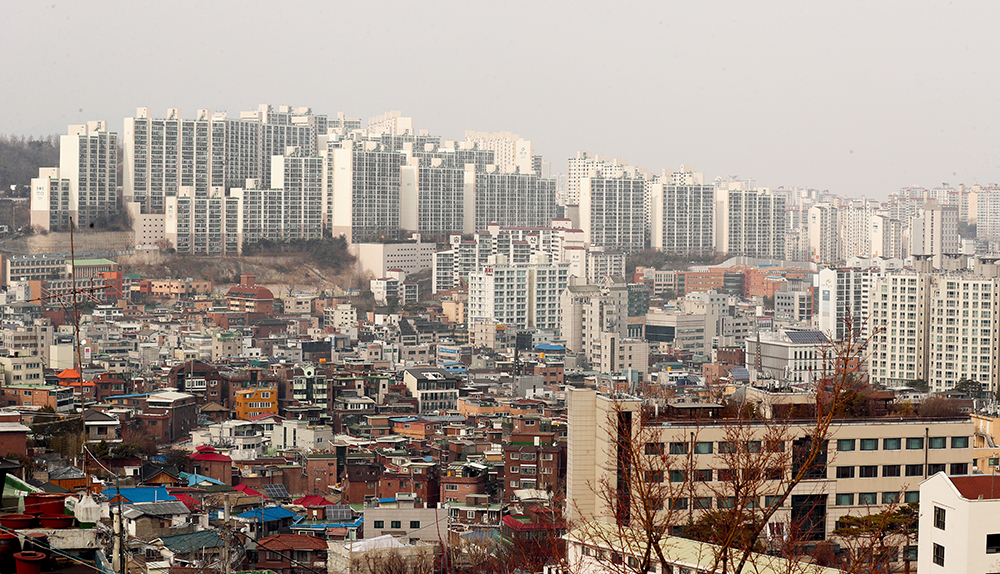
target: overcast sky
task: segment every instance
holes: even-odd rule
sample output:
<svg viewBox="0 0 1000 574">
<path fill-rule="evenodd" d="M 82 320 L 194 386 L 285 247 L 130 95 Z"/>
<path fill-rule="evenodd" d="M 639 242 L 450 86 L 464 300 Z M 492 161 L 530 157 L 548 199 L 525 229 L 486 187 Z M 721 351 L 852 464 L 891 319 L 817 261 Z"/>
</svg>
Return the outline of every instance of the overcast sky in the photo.
<svg viewBox="0 0 1000 574">
<path fill-rule="evenodd" d="M 415 126 L 450 139 L 463 139 L 465 129 L 515 132 L 531 141 L 557 172 L 566 172 L 566 159 L 580 150 L 621 157 L 652 172 L 692 164 L 709 179 L 725 174 L 756 179 L 759 185 L 815 187 L 841 194 L 882 198 L 902 186 L 1000 182 L 1000 78 L 998 74 L 1000 2 L 689 2 L 186 2 L 7 2 L 0 3 L 3 49 L 0 67 L 0 133 L 42 135 L 64 132 L 67 125 L 102 118 L 121 133 L 123 118 L 148 105 L 157 117 L 178 106 L 188 118 L 201 108 L 237 113 L 266 103 L 313 107 L 314 112 L 366 118 L 394 109 L 415 118 Z"/>
</svg>

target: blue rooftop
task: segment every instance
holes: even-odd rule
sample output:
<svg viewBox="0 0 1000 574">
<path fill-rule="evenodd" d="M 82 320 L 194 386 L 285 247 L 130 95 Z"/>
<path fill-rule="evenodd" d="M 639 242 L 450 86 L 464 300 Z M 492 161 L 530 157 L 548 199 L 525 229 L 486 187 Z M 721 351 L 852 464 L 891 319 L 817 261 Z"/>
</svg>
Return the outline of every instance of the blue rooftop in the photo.
<svg viewBox="0 0 1000 574">
<path fill-rule="evenodd" d="M 565 351 L 566 349 L 563 345 L 545 344 L 540 344 L 535 346 L 535 350 L 546 351 Z"/>
<path fill-rule="evenodd" d="M 219 485 L 225 485 L 225 483 L 216 479 L 203 475 L 195 473 L 179 473 L 181 474 L 180 478 L 187 480 L 187 486 L 192 487 L 207 482 L 207 483 Z"/>
<path fill-rule="evenodd" d="M 296 514 L 282 507 L 268 507 L 261 509 L 253 509 L 235 516 L 240 518 L 261 520 L 264 522 L 270 522 L 296 516 Z"/>
<path fill-rule="evenodd" d="M 131 487 L 118 489 L 110 489 L 104 493 L 105 497 L 109 500 L 114 499 L 120 493 L 124 501 L 131 503 L 152 502 L 173 501 L 178 499 L 169 494 L 164 486 L 158 486 L 156 487 Z"/>
</svg>

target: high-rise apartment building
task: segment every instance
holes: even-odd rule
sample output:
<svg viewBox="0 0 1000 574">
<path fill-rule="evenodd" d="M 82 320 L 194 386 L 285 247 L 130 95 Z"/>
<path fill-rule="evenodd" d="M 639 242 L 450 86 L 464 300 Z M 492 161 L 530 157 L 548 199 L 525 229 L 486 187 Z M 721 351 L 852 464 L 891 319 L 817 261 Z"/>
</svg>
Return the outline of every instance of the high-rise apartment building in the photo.
<svg viewBox="0 0 1000 574">
<path fill-rule="evenodd" d="M 942 266 L 942 256 L 946 254 L 956 254 L 961 252 L 961 240 L 958 234 L 958 206 L 943 206 L 935 200 L 928 203 L 922 212 L 910 220 L 911 229 L 910 234 L 911 243 L 910 248 L 910 255 L 932 255 L 932 266 L 939 270 Z"/>
<path fill-rule="evenodd" d="M 241 223 L 242 217 L 243 197 L 238 190 L 233 190 L 232 196 L 227 196 L 221 188 L 215 188 L 207 195 L 196 195 L 191 187 L 181 187 L 176 196 L 165 197 L 164 237 L 178 253 L 218 255 L 237 255 L 242 252 L 243 236 Z"/>
<path fill-rule="evenodd" d="M 118 140 L 117 133 L 109 132 L 106 121 L 91 121 L 86 124 L 70 126 L 67 134 L 60 137 L 60 164 L 58 169 L 48 168 L 39 171 L 39 178 L 33 178 L 30 208 L 32 225 L 44 230 L 66 230 L 72 217 L 75 227 L 84 227 L 118 212 L 117 148 Z"/>
<path fill-rule="evenodd" d="M 568 159 L 568 169 L 566 194 L 563 205 L 579 205 L 581 200 L 580 193 L 581 180 L 586 177 L 591 177 L 593 173 L 606 178 L 620 177 L 630 172 L 633 176 L 642 174 L 641 170 L 629 165 L 627 159 L 612 158 L 605 155 L 593 155 L 587 152 L 578 152 L 576 157 Z"/>
<path fill-rule="evenodd" d="M 522 329 L 554 330 L 559 328 L 560 318 L 559 298 L 568 285 L 568 270 L 565 264 L 548 263 L 543 255 L 536 258 L 537 263 L 517 264 L 498 264 L 470 274 L 468 292 L 468 319 L 470 325 L 477 320 L 491 321 Z"/>
<path fill-rule="evenodd" d="M 772 259 L 784 259 L 786 255 L 786 213 L 785 197 L 780 194 L 774 194 L 768 189 L 743 189 L 739 181 L 717 185 L 715 238 L 715 250 L 734 256 L 742 256 Z"/>
<path fill-rule="evenodd" d="M 836 263 L 839 259 L 838 225 L 837 208 L 828 203 L 820 203 L 809 207 L 807 224 L 808 238 L 809 260 L 816 263 L 827 264 Z"/>
<path fill-rule="evenodd" d="M 869 320 L 869 301 L 873 281 L 878 277 L 879 273 L 864 269 L 842 268 L 822 268 L 818 274 L 818 302 L 817 317 L 819 329 L 833 341 L 842 341 L 852 335 L 856 337 L 863 333 L 865 322 Z"/>
<path fill-rule="evenodd" d="M 580 220 L 581 228 L 584 233 L 584 239 L 589 245 L 619 250 L 629 253 L 644 249 L 646 245 L 645 202 L 645 182 L 643 178 L 625 174 L 619 177 L 604 177 L 595 170 L 579 180 Z"/>
<path fill-rule="evenodd" d="M 466 227 L 469 223 L 469 214 L 473 214 L 471 223 L 476 230 L 484 229 L 493 222 L 503 227 L 543 227 L 548 225 L 556 215 L 555 190 L 555 180 L 532 174 L 502 172 L 498 169 L 488 169 L 484 172 L 466 171 L 473 175 L 471 184 L 472 196 L 471 201 L 466 194 L 465 219 Z"/>
<path fill-rule="evenodd" d="M 714 186 L 704 184 L 704 174 L 694 172 L 694 166 L 682 166 L 679 171 L 663 173 L 651 186 L 651 197 L 650 220 L 651 234 L 650 247 L 667 253 L 686 255 L 692 253 L 714 253 Z"/>
<path fill-rule="evenodd" d="M 329 149 L 327 160 L 329 195 L 328 211 L 333 235 L 344 235 L 349 243 L 375 239 L 398 237 L 400 229 L 400 168 L 406 163 L 406 155 L 401 152 L 385 150 L 380 143 L 368 141 L 356 143 L 348 141 L 342 147 Z"/>
<path fill-rule="evenodd" d="M 928 356 L 930 308 L 929 295 L 933 279 L 931 274 L 908 271 L 880 277 L 873 282 L 870 298 L 870 314 L 866 326 L 870 350 L 868 369 L 871 383 L 885 387 L 904 386 L 914 380 L 928 380 Z"/>
<path fill-rule="evenodd" d="M 141 213 L 163 213 L 166 197 L 176 195 L 180 187 L 192 187 L 196 197 L 208 195 L 213 187 L 233 188 L 243 186 L 247 179 L 255 179 L 262 188 L 270 187 L 270 164 L 272 156 L 281 156 L 288 147 L 298 147 L 305 156 L 316 155 L 317 134 L 326 130 L 325 116 L 314 116 L 308 108 L 294 108 L 279 106 L 277 110 L 268 105 L 261 105 L 258 110 L 242 113 L 239 119 L 205 109 L 198 111 L 194 119 L 183 119 L 181 109 L 168 109 L 166 118 L 153 118 L 149 108 L 138 108 L 135 117 L 125 118 L 124 145 L 125 151 L 123 193 L 126 200 L 140 203 Z"/>
<path fill-rule="evenodd" d="M 979 381 L 993 395 L 998 389 L 998 358 L 996 352 L 1000 339 L 997 328 L 1000 323 L 1000 279 L 992 277 L 965 276 L 953 274 L 944 274 L 936 277 L 929 290 L 928 382 L 933 391 L 948 391 L 961 380 Z"/>
<path fill-rule="evenodd" d="M 30 219 L 32 227 L 40 231 L 55 231 L 69 228 L 71 214 L 71 185 L 69 179 L 60 177 L 60 169 L 56 167 L 39 169 L 39 176 L 31 179 Z"/>
<path fill-rule="evenodd" d="M 523 174 L 533 174 L 542 175 L 536 168 L 536 157 L 533 152 L 532 141 L 521 138 L 516 134 L 509 132 L 501 132 L 495 133 L 471 131 L 466 131 L 466 143 L 468 148 L 494 152 L 494 163 L 501 171 L 510 172 L 518 171 Z"/>
</svg>

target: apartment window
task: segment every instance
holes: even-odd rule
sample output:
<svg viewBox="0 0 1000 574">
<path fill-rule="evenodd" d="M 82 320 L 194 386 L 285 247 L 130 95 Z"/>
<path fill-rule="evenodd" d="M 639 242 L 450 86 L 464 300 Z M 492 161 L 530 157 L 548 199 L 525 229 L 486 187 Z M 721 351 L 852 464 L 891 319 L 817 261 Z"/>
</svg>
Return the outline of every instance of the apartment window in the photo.
<svg viewBox="0 0 1000 574">
<path fill-rule="evenodd" d="M 684 442 L 670 442 L 670 454 L 675 455 L 684 455 L 688 453 L 688 443 Z"/>
<path fill-rule="evenodd" d="M 391 521 L 391 528 L 394 529 L 400 529 L 401 527 L 401 521 Z"/>
<path fill-rule="evenodd" d="M 476 518 L 476 514 L 475 511 L 470 511 L 472 510 L 468 511 L 467 512 L 467 518 L 471 519 L 475 519 Z"/>
<path fill-rule="evenodd" d="M 717 497 L 717 507 L 720 509 L 730 509 L 734 508 L 735 504 L 735 497 Z"/>
<path fill-rule="evenodd" d="M 928 447 L 930 449 L 942 449 L 946 448 L 947 437 L 930 437 Z"/>
<path fill-rule="evenodd" d="M 873 451 L 877 450 L 878 446 L 878 439 L 871 438 L 869 439 L 860 439 L 860 450 L 865 451 Z"/>
<path fill-rule="evenodd" d="M 778 505 L 780 501 L 780 497 L 773 495 L 765 495 L 765 506 L 769 508 Z"/>
<path fill-rule="evenodd" d="M 520 468 L 517 466 L 511 466 L 510 469 L 510 473 L 513 474 L 517 474 L 520 472 Z"/>
<path fill-rule="evenodd" d="M 905 466 L 905 476 L 910 477 L 923 476 L 923 464 L 909 464 Z"/>
<path fill-rule="evenodd" d="M 683 470 L 671 470 L 669 474 L 670 478 L 670 482 L 675 483 L 680 483 L 685 482 L 686 478 L 686 472 Z"/>
<path fill-rule="evenodd" d="M 697 497 L 693 499 L 693 508 L 697 510 L 710 510 L 712 507 L 712 497 Z"/>
<path fill-rule="evenodd" d="M 665 452 L 665 443 L 660 442 L 658 443 L 645 443 L 645 453 L 648 455 L 663 455 Z"/>
<path fill-rule="evenodd" d="M 937 473 L 941 472 L 945 472 L 946 465 L 942 463 L 940 464 L 928 464 L 927 468 L 928 470 L 928 476 L 931 476 Z"/>
<path fill-rule="evenodd" d="M 419 529 L 420 527 L 420 521 L 410 521 L 409 526 L 410 529 Z"/>
<path fill-rule="evenodd" d="M 766 444 L 768 452 L 773 452 L 771 453 L 780 452 L 784 452 L 785 448 L 785 444 L 784 441 L 776 440 L 767 440 Z"/>
<path fill-rule="evenodd" d="M 901 465 L 884 465 L 883 470 L 882 477 L 897 477 L 901 476 Z"/>
<path fill-rule="evenodd" d="M 945 563 L 945 548 L 941 545 L 935 543 L 933 546 L 933 562 L 938 565 L 943 567 Z"/>
<path fill-rule="evenodd" d="M 995 554 L 1000 553 L 1000 534 L 986 534 L 986 554 Z"/>
<path fill-rule="evenodd" d="M 732 454 L 738 451 L 737 450 L 736 443 L 729 441 L 719 441 L 718 450 L 720 454 Z"/>
<path fill-rule="evenodd" d="M 858 493 L 858 504 L 863 505 L 873 505 L 877 504 L 877 493 L 872 492 L 868 493 Z"/>
<path fill-rule="evenodd" d="M 900 438 L 887 438 L 883 440 L 883 450 L 900 450 L 902 442 Z"/>
<path fill-rule="evenodd" d="M 841 452 L 845 452 L 854 451 L 856 443 L 855 439 L 839 439 L 837 442 L 837 450 Z"/>
<path fill-rule="evenodd" d="M 950 466 L 950 470 L 949 474 L 953 476 L 958 475 L 968 475 L 968 463 L 952 463 Z"/>
<path fill-rule="evenodd" d="M 952 437 L 951 442 L 951 448 L 968 448 L 969 444 L 969 436 L 963 436 L 961 437 Z"/>
<path fill-rule="evenodd" d="M 713 442 L 696 442 L 694 448 L 694 454 L 713 454 Z"/>
<path fill-rule="evenodd" d="M 670 506 L 671 510 L 686 510 L 688 506 L 688 499 L 684 497 L 677 498 L 670 498 Z"/>
<path fill-rule="evenodd" d="M 718 469 L 717 474 L 718 481 L 734 481 L 737 475 L 735 470 L 731 469 Z"/>
<path fill-rule="evenodd" d="M 906 439 L 906 448 L 909 450 L 922 450 L 924 445 L 924 441 L 923 437 L 910 437 Z"/>
<path fill-rule="evenodd" d="M 375 529 L 380 529 L 384 528 L 384 521 L 380 520 L 376 520 L 373 524 Z"/>
<path fill-rule="evenodd" d="M 919 502 L 919 491 L 906 491 L 904 494 L 904 502 L 906 503 Z"/>
<path fill-rule="evenodd" d="M 935 506 L 933 514 L 933 521 L 934 527 L 945 531 L 946 523 L 946 510 L 943 508 Z"/>
<path fill-rule="evenodd" d="M 899 502 L 899 492 L 889 491 L 882 493 L 882 504 L 895 504 Z"/>
<path fill-rule="evenodd" d="M 878 465 L 867 465 L 865 466 L 859 466 L 859 478 L 876 478 L 878 475 Z"/>
<path fill-rule="evenodd" d="M 836 495 L 835 504 L 838 506 L 849 506 L 854 504 L 854 493 L 839 493 Z"/>
<path fill-rule="evenodd" d="M 664 474 L 662 470 L 657 471 L 646 471 L 646 483 L 662 483 L 664 478 Z"/>
<path fill-rule="evenodd" d="M 520 456 L 520 453 L 514 452 L 512 453 L 510 453 L 510 459 L 513 460 L 519 460 Z M 647 446 L 648 448 L 648 443 Z"/>
<path fill-rule="evenodd" d="M 837 466 L 836 469 L 836 478 L 841 479 L 850 479 L 855 477 L 855 466 Z"/>
<path fill-rule="evenodd" d="M 713 471 L 710 469 L 697 469 L 694 473 L 694 482 L 712 482 Z"/>
</svg>

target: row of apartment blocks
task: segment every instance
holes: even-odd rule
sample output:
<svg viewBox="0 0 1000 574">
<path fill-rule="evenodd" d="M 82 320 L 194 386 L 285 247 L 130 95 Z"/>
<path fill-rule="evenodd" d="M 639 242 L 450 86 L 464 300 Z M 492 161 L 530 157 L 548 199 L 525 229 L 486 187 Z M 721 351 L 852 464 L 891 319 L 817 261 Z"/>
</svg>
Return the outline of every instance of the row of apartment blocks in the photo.
<svg viewBox="0 0 1000 574">
<path fill-rule="evenodd" d="M 976 224 L 980 242 L 999 241 L 994 204 L 1000 204 L 1000 188 L 993 186 L 905 188 L 884 202 L 841 197 L 815 190 L 758 188 L 753 182 L 721 177 L 710 183 L 691 166 L 655 174 L 618 159 L 581 153 L 569 160 L 565 191 L 556 190 L 556 180 L 544 176 L 542 159 L 534 154 L 531 142 L 510 133 L 488 134 L 469 132 L 464 141 L 448 141 L 413 128 L 413 120 L 395 112 L 369 120 L 366 130 L 360 120 L 341 117 L 332 121 L 305 108 L 261 106 L 236 118 L 200 109 L 194 119 L 183 119 L 180 109 L 170 109 L 165 118 L 155 119 L 146 107 L 125 121 L 124 181 L 116 181 L 117 137 L 103 121 L 71 127 L 61 140 L 60 167 L 43 169 L 32 183 L 31 206 L 32 224 L 40 229 L 65 229 L 70 217 L 85 226 L 126 208 L 132 218 L 136 245 L 169 245 L 182 252 L 222 254 L 238 253 L 245 242 L 312 238 L 343 234 L 351 243 L 422 233 L 442 237 L 449 233 L 471 234 L 495 222 L 502 227 L 539 227 L 563 213 L 582 234 L 584 246 L 627 253 L 646 248 L 677 254 L 724 252 L 730 255 L 836 264 L 855 256 L 904 258 L 931 254 L 936 268 L 945 254 L 974 250 L 958 236 L 958 224 Z M 117 187 L 123 189 L 124 205 L 118 205 Z"/>
</svg>

